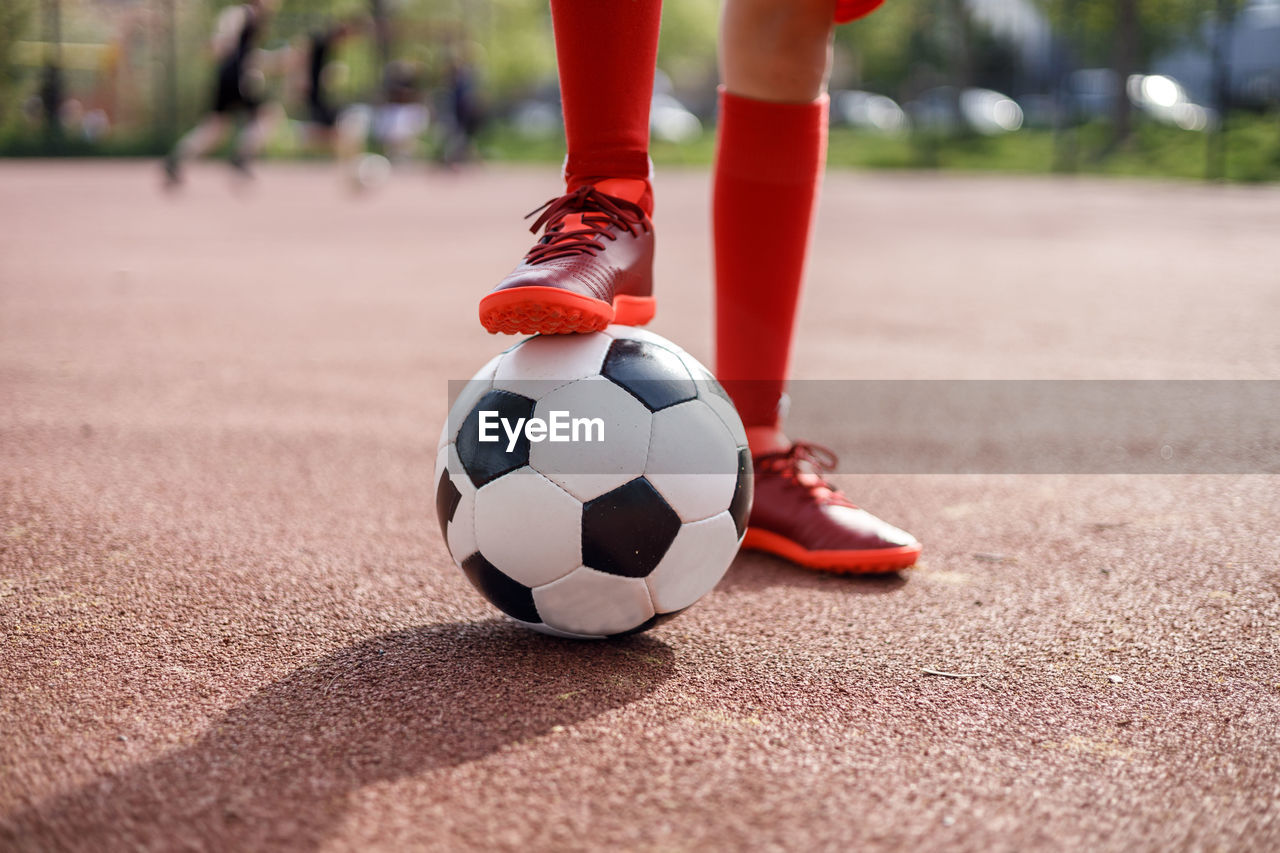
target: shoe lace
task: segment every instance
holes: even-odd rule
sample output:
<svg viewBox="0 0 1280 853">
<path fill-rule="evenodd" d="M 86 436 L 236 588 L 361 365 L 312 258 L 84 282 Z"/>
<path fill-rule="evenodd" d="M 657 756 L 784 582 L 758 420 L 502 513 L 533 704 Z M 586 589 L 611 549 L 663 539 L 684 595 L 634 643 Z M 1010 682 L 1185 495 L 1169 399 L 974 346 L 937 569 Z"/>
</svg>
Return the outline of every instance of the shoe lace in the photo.
<svg viewBox="0 0 1280 853">
<path fill-rule="evenodd" d="M 647 233 L 652 228 L 644 209 L 634 202 L 606 194 L 589 185 L 585 185 L 576 190 L 550 200 L 525 216 L 526 220 L 540 213 L 529 230 L 536 234 L 545 227 L 545 232 L 538 242 L 526 255 L 526 260 L 533 265 L 557 258 L 586 254 L 593 256 L 604 247 L 601 238 L 616 241 L 619 229 L 633 236 L 639 231 Z M 565 218 L 573 214 L 580 214 L 581 227 L 568 228 Z"/>
<path fill-rule="evenodd" d="M 838 456 L 827 447 L 809 442 L 796 442 L 788 450 L 756 457 L 756 466 L 763 471 L 782 475 L 808 490 L 819 502 L 857 508 L 840 490 L 826 480 L 823 474 L 834 470 L 838 462 Z"/>
</svg>

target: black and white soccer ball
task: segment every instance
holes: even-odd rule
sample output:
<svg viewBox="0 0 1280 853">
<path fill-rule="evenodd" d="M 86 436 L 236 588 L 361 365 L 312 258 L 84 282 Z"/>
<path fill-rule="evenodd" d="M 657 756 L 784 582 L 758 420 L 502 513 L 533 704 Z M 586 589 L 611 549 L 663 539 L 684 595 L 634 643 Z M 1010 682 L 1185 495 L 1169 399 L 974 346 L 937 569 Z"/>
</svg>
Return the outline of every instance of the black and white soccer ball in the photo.
<svg viewBox="0 0 1280 853">
<path fill-rule="evenodd" d="M 494 605 L 515 620 L 544 633 L 579 638 L 599 638 L 644 631 L 690 606 L 717 584 L 735 556 L 744 533 L 752 497 L 752 467 L 744 428 L 733 404 L 709 371 L 681 348 L 650 331 L 612 325 L 600 333 L 530 337 L 488 362 L 459 392 L 439 441 L 435 474 L 438 518 L 450 553 L 474 586 Z"/>
</svg>

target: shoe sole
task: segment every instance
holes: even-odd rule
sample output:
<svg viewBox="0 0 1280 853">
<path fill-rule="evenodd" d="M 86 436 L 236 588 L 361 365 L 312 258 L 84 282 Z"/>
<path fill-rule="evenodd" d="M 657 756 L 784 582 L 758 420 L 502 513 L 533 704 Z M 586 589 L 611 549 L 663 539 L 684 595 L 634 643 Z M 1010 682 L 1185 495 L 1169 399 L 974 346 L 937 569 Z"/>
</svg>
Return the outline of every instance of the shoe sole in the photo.
<svg viewBox="0 0 1280 853">
<path fill-rule="evenodd" d="M 479 302 L 479 319 L 489 333 L 520 334 L 568 334 L 600 331 L 612 323 L 634 326 L 647 324 L 656 312 L 656 298 L 619 295 L 611 303 L 558 288 L 541 286 L 525 286 L 490 293 Z"/>
<path fill-rule="evenodd" d="M 879 574 L 893 572 L 908 568 L 915 564 L 922 550 L 922 546 L 918 544 L 879 549 L 843 550 L 810 550 L 781 535 L 755 528 L 748 528 L 742 544 L 742 548 L 766 552 L 807 568 L 847 574 Z"/>
</svg>

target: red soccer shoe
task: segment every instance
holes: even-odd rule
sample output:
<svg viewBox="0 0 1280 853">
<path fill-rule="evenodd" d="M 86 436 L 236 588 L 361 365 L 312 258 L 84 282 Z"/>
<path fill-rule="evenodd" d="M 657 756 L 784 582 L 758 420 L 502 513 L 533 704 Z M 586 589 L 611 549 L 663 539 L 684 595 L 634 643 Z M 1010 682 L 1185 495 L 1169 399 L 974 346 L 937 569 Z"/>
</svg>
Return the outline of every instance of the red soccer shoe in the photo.
<svg viewBox="0 0 1280 853">
<path fill-rule="evenodd" d="M 742 547 L 768 552 L 805 567 L 843 573 L 888 573 L 913 566 L 922 550 L 915 538 L 855 505 L 825 480 L 820 472 L 833 469 L 837 460 L 831 451 L 816 445 L 799 442 L 785 451 L 757 456 L 754 462 L 754 499 Z"/>
<path fill-rule="evenodd" d="M 653 287 L 654 232 L 650 217 L 639 203 L 604 191 L 643 181 L 606 181 L 583 186 L 545 204 L 530 231 L 544 233 L 517 268 L 479 302 L 480 321 L 490 333 L 525 334 L 561 334 L 599 331 L 611 323 L 640 326 L 652 319 L 656 309 Z"/>
</svg>

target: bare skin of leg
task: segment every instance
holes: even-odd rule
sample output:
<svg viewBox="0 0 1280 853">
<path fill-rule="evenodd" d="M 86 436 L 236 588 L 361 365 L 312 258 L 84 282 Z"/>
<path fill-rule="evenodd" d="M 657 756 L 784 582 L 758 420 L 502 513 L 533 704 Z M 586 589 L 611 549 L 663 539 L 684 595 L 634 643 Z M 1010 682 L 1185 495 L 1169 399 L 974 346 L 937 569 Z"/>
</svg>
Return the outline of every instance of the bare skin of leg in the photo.
<svg viewBox="0 0 1280 853">
<path fill-rule="evenodd" d="M 205 155 L 222 143 L 231 128 L 231 122 L 227 116 L 215 113 L 207 116 L 181 139 L 175 147 L 173 157 L 179 161 L 184 161 Z"/>
<path fill-rule="evenodd" d="M 723 7 L 719 41 L 720 80 L 730 94 L 754 99 L 786 103 L 809 103 L 825 92 L 830 66 L 834 20 L 835 0 L 726 0 Z"/>
<path fill-rule="evenodd" d="M 835 0 L 726 0 L 722 12 L 719 46 L 720 75 L 726 91 L 737 96 L 782 103 L 810 103 L 825 93 L 830 68 Z M 752 453 L 757 455 L 787 450 L 792 444 L 780 428 L 771 426 L 748 427 L 747 436 Z"/>
<path fill-rule="evenodd" d="M 373 113 L 367 105 L 356 104 L 343 109 L 332 128 L 313 123 L 305 125 L 304 144 L 310 148 L 325 150 L 333 154 L 345 180 L 355 180 L 358 176 L 358 156 L 365 151 Z"/>
<path fill-rule="evenodd" d="M 333 150 L 340 163 L 349 165 L 365 149 L 372 116 L 369 108 L 362 105 L 356 105 L 343 110 L 339 116 L 334 129 Z"/>
<path fill-rule="evenodd" d="M 242 131 L 237 146 L 237 152 L 243 161 L 254 158 L 260 153 L 278 123 L 285 118 L 284 108 L 276 102 L 270 102 L 260 107 L 247 127 Z"/>
</svg>

